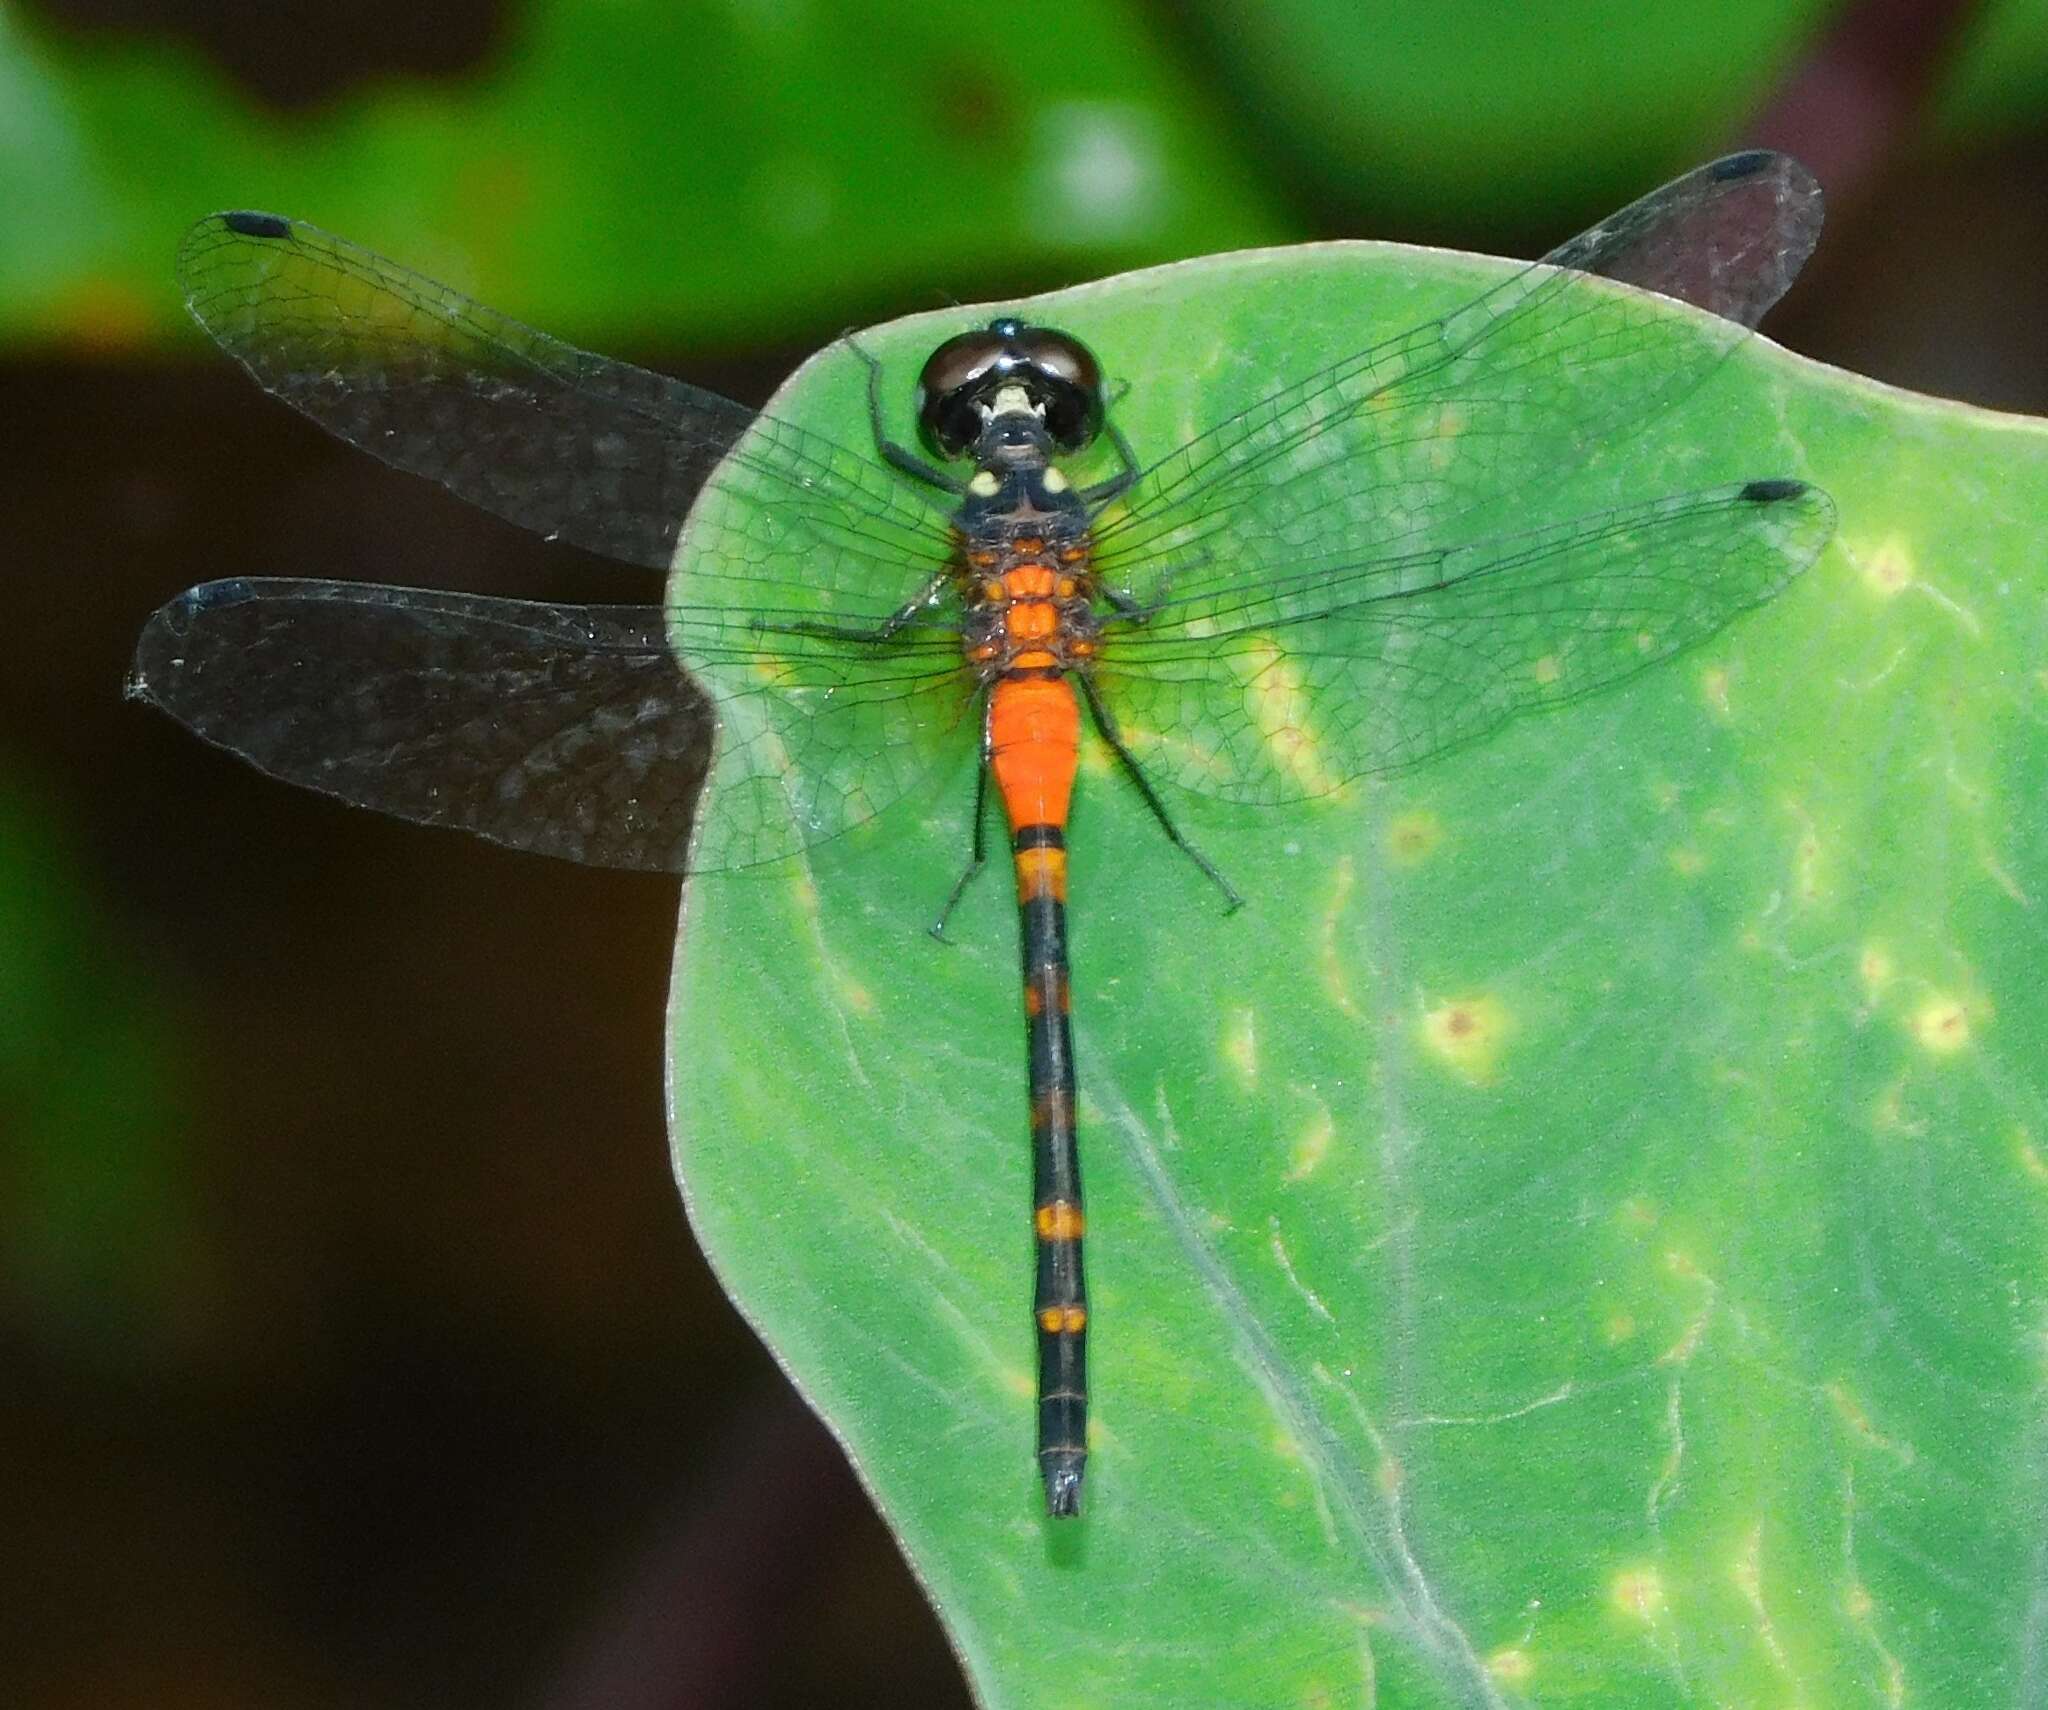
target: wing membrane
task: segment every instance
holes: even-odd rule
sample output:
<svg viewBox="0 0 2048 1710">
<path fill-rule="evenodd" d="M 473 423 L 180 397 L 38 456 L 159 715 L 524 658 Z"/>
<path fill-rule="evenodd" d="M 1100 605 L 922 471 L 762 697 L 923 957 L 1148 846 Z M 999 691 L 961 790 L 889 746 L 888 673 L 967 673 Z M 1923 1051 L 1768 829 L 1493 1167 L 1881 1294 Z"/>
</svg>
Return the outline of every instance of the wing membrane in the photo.
<svg viewBox="0 0 2048 1710">
<path fill-rule="evenodd" d="M 1097 530 L 1103 574 L 1143 605 L 1198 595 L 1248 577 L 1286 573 L 1331 539 L 1430 551 L 1475 533 L 1474 519 L 1536 482 L 1562 483 L 1622 426 L 1638 427 L 1698 386 L 1788 286 L 1818 238 L 1822 197 L 1812 178 L 1789 157 L 1758 151 L 1708 164 L 1641 199 L 1453 312 L 1333 364 L 1231 416 L 1147 469 L 1123 509 Z M 1678 298 L 1723 317 L 1722 324 L 1676 333 L 1664 304 L 1589 276 Z"/>
<path fill-rule="evenodd" d="M 683 872 L 714 727 L 714 702 L 679 671 L 669 645 L 670 614 L 660 608 L 563 606 L 367 584 L 235 579 L 196 587 L 154 613 L 139 639 L 128 690 L 273 776 L 411 821 L 463 828 L 505 845 L 598 866 Z M 758 693 L 729 692 L 715 710 L 726 745 L 757 764 L 765 747 L 778 744 L 787 762 L 774 797 L 751 785 L 706 828 L 695 863 L 699 870 L 768 862 L 836 834 L 885 807 L 924 776 L 957 724 L 966 695 L 954 652 L 945 671 L 841 645 L 836 663 L 822 641 Z"/>
<path fill-rule="evenodd" d="M 318 228 L 267 214 L 223 212 L 198 222 L 181 245 L 177 271 L 193 317 L 266 388 L 345 440 L 515 523 L 633 564 L 668 570 L 681 521 L 710 473 L 757 421 L 756 413 L 706 390 L 567 345 Z M 831 551 L 806 569 L 811 580 L 874 590 L 879 606 L 945 550 L 944 524 L 865 450 L 858 455 L 780 421 L 749 438 L 750 475 L 765 495 L 803 515 Z"/>
<path fill-rule="evenodd" d="M 1150 771 L 1196 792 L 1262 805 L 1325 793 L 1361 775 L 1400 771 L 1490 731 L 1513 715 L 1562 703 L 1625 678 L 1712 634 L 1740 612 L 1769 598 L 1818 554 L 1835 525 L 1827 495 L 1799 481 L 1760 481 L 1666 498 L 1460 547 L 1422 550 L 1324 567 L 1313 576 L 1222 589 L 1172 605 L 1105 638 L 1099 682 L 1128 744 Z"/>
</svg>

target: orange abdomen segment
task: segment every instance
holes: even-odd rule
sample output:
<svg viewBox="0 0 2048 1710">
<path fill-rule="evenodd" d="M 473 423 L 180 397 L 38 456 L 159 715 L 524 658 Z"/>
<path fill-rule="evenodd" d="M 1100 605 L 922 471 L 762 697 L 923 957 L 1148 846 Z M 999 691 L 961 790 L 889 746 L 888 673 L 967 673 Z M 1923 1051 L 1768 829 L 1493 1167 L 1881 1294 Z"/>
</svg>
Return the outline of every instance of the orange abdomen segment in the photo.
<svg viewBox="0 0 2048 1710">
<path fill-rule="evenodd" d="M 1003 679 L 994 684 L 990 718 L 991 768 L 1013 831 L 1030 825 L 1065 826 L 1078 762 L 1079 706 L 1071 684 L 1063 678 Z"/>
</svg>

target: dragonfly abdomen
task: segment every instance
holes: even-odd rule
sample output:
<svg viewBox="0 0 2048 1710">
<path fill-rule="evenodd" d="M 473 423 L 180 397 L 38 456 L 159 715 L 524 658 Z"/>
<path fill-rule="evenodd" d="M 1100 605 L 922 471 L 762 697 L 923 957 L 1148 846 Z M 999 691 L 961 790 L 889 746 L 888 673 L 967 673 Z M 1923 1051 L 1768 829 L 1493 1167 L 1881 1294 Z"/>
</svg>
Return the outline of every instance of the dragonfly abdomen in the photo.
<svg viewBox="0 0 2048 1710">
<path fill-rule="evenodd" d="M 1075 1117 L 1076 1091 L 1069 1017 L 1070 987 L 1066 933 L 1066 855 L 1064 829 L 1078 757 L 1079 707 L 1073 687 L 1054 665 L 1028 665 L 1004 673 L 991 688 L 989 763 L 1011 827 L 1020 915 L 1033 1163 L 1034 1234 L 1038 1253 L 1033 1307 L 1039 1358 L 1038 1452 L 1049 1512 L 1057 1516 L 1077 1514 L 1086 1452 L 1086 1302 L 1082 1253 L 1083 1215 Z"/>
</svg>

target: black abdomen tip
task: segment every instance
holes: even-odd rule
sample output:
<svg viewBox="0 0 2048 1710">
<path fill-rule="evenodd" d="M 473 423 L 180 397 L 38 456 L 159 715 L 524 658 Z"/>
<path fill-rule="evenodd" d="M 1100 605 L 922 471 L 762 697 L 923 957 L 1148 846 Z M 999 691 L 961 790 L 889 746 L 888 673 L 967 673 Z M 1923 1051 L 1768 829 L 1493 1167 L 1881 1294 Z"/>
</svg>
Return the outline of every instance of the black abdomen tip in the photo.
<svg viewBox="0 0 2048 1710">
<path fill-rule="evenodd" d="M 1774 478 L 1751 481 L 1742 488 L 1739 495 L 1741 499 L 1758 503 L 1775 503 L 1799 497 L 1809 491 L 1809 484 L 1800 480 L 1785 478 Z"/>
<path fill-rule="evenodd" d="M 1775 158 L 1771 150 L 1756 149 L 1729 155 L 1712 163 L 1711 174 L 1717 180 L 1730 181 L 1754 175 Z"/>
<path fill-rule="evenodd" d="M 1058 1518 L 1075 1517 L 1080 1513 L 1080 1496 L 1083 1480 L 1084 1456 L 1070 1451 L 1064 1455 L 1044 1458 L 1043 1473 L 1048 1515 Z"/>
<path fill-rule="evenodd" d="M 292 234 L 290 221 L 273 214 L 249 211 L 234 211 L 225 213 L 220 217 L 229 230 L 243 236 L 272 240 L 289 238 Z"/>
</svg>

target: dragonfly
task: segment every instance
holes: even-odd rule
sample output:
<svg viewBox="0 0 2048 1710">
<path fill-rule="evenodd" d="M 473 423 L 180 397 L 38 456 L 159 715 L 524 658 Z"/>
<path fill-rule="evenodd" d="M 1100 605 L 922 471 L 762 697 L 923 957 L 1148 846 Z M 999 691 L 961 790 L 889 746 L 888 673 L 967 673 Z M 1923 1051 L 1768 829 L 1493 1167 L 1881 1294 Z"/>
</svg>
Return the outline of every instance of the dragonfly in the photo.
<svg viewBox="0 0 2048 1710">
<path fill-rule="evenodd" d="M 339 581 L 231 578 L 191 588 L 148 619 L 129 691 L 270 774 L 369 808 L 589 864 L 694 874 L 771 865 L 887 812 L 978 743 L 971 849 L 938 924 L 984 861 L 990 785 L 1005 811 L 1019 906 L 1033 1184 L 1039 1471 L 1050 1516 L 1078 1514 L 1087 1457 L 1088 1312 L 1067 922 L 1067 820 L 1083 738 L 1102 743 L 1165 837 L 1228 910 L 1240 895 L 1180 827 L 1183 792 L 1274 807 L 1417 766 L 1522 714 L 1559 706 L 1693 646 L 1786 587 L 1831 538 L 1833 505 L 1809 482 L 1766 472 L 1587 512 L 1558 514 L 1567 478 L 1694 391 L 1784 292 L 1816 243 L 1823 212 L 1819 186 L 1787 155 L 1753 150 L 1697 167 L 1437 317 L 1262 385 L 1178 446 L 1134 446 L 1093 349 L 1016 309 L 980 318 L 931 350 L 910 394 L 919 445 L 890 437 L 886 365 L 851 337 L 845 360 L 864 363 L 870 444 L 849 445 L 672 378 L 575 349 L 317 228 L 268 213 L 228 212 L 200 221 L 182 244 L 178 271 L 191 313 L 264 388 L 347 441 L 520 525 L 671 578 L 661 604 L 581 607 Z M 1316 709 L 1316 765 L 1289 765 L 1273 695 Z M 1678 337 L 1664 297 L 1719 317 Z M 716 783 L 698 804 L 707 740 Z"/>
</svg>

